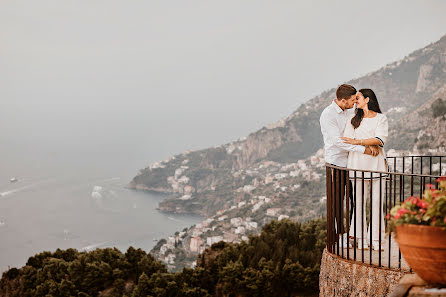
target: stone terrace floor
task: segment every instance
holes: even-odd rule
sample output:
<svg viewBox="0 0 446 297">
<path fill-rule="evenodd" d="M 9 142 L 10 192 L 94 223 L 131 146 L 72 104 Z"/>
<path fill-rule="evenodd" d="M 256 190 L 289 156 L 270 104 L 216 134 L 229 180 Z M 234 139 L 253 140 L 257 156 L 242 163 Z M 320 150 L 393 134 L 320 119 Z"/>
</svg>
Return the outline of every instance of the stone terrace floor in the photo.
<svg viewBox="0 0 446 297">
<path fill-rule="evenodd" d="M 356 248 L 356 261 L 354 258 L 354 253 L 355 249 L 351 248 L 350 247 L 349 252 L 348 259 L 357 262 L 379 266 L 379 251 L 372 250 L 368 249 L 363 250 Z M 401 270 L 406 271 L 410 270 L 409 266 L 402 256 L 399 259 L 399 250 L 398 245 L 395 241 L 392 236 L 390 244 L 390 269 L 397 269 L 401 268 Z M 385 268 L 389 268 L 389 243 L 387 238 L 384 242 L 384 251 L 381 251 L 381 266 Z M 347 248 L 344 247 L 343 252 L 340 246 L 339 251 L 339 256 L 343 258 L 347 259 Z M 370 262 L 370 252 L 372 253 L 372 257 Z M 335 247 L 335 253 L 337 253 L 336 245 Z"/>
</svg>

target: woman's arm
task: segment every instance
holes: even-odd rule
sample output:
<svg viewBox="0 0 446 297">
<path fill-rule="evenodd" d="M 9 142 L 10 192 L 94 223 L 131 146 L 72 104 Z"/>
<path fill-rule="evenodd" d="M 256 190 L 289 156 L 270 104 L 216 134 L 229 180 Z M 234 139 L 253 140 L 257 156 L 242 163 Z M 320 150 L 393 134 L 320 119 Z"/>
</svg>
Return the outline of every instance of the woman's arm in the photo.
<svg viewBox="0 0 446 297">
<path fill-rule="evenodd" d="M 383 144 L 383 142 L 377 138 L 359 139 L 354 139 L 347 137 L 341 137 L 345 144 L 346 143 L 354 145 L 373 146 L 382 146 Z"/>
</svg>

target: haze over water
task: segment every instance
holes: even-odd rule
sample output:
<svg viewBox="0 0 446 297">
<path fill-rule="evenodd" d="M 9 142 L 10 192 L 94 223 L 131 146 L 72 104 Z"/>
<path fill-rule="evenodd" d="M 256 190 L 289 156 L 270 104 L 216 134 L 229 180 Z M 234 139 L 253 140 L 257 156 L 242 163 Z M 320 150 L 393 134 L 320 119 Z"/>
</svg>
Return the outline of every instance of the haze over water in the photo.
<svg viewBox="0 0 446 297">
<path fill-rule="evenodd" d="M 331 1 L 223 1 L 219 3 L 204 1 L 108 1 L 6 0 L 0 2 L 0 272 L 11 266 L 23 266 L 28 257 L 38 252 L 60 248 L 88 248 L 114 246 L 124 250 L 130 245 L 149 251 L 157 239 L 167 236 L 199 221 L 197 217 L 160 214 L 156 209 L 160 196 L 126 190 L 125 186 L 140 168 L 188 149 L 197 149 L 224 143 L 246 135 L 293 112 L 300 104 L 326 89 L 376 69 L 436 40 L 446 33 L 446 1 L 375 1 L 368 3 L 351 0 L 336 4 Z M 95 185 L 101 187 L 100 197 L 93 193 Z M 8 181 L 13 177 L 20 179 L 15 184 Z"/>
<path fill-rule="evenodd" d="M 60 248 L 73 248 L 89 250 L 99 247 L 117 247 L 123 252 L 130 246 L 141 248 L 148 252 L 156 242 L 154 239 L 161 239 L 198 222 L 200 217 L 165 214 L 159 212 L 155 209 L 162 196 L 128 190 L 124 187 L 131 177 L 122 161 L 105 160 L 93 154 L 90 158 L 62 153 L 63 157 L 56 154 L 38 155 L 31 148 L 28 152 L 14 153 L 10 154 L 6 160 L 2 158 L 2 170 L 0 176 L 0 270 L 4 271 L 9 266 L 23 266 L 28 257 L 38 252 Z M 8 181 L 13 175 L 20 179 L 13 184 Z M 22 159 L 22 153 L 27 157 Z"/>
</svg>

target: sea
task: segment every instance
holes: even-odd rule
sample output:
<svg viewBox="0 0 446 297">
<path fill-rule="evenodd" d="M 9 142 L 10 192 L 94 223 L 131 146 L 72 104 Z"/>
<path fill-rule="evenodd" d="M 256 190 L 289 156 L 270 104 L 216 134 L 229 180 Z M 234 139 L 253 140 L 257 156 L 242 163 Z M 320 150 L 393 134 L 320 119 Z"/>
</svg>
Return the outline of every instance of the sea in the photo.
<svg viewBox="0 0 446 297">
<path fill-rule="evenodd" d="M 89 150 L 87 145 L 84 151 L 78 147 L 72 148 L 68 145 L 56 145 L 52 150 L 49 145 L 28 144 L 10 139 L 15 145 L 3 146 L 0 154 L 0 273 L 11 267 L 22 267 L 30 256 L 43 251 L 53 251 L 59 248 L 63 249 L 74 248 L 80 251 L 90 251 L 97 248 L 115 247 L 124 252 L 131 246 L 142 249 L 149 252 L 159 239 L 169 236 L 200 221 L 200 216 L 167 214 L 157 210 L 158 203 L 167 196 L 163 195 L 127 189 L 126 185 L 137 172 L 136 164 L 148 166 L 142 159 L 135 160 L 130 144 L 127 151 L 109 153 L 108 149 Z M 149 160 L 150 149 L 147 154 Z"/>
</svg>

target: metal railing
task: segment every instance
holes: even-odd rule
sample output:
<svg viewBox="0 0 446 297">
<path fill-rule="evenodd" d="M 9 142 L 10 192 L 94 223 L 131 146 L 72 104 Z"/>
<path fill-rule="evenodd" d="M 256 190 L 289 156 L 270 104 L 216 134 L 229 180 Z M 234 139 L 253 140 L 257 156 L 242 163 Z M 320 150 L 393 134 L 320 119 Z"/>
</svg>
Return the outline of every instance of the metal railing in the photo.
<svg viewBox="0 0 446 297">
<path fill-rule="evenodd" d="M 397 245 L 393 238 L 393 234 L 387 231 L 387 221 L 386 216 L 393 206 L 411 196 L 422 196 L 427 184 L 433 184 L 437 186 L 437 178 L 446 174 L 446 156 L 403 156 L 399 157 L 387 157 L 388 172 L 377 171 L 357 170 L 326 164 L 327 216 L 327 248 L 329 252 L 348 260 L 357 261 L 375 266 L 401 270 L 411 269 L 405 262 Z"/>
</svg>

